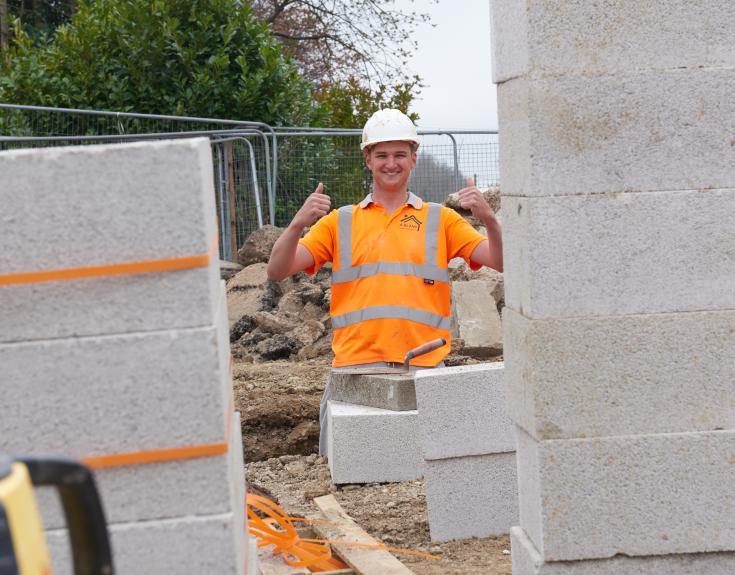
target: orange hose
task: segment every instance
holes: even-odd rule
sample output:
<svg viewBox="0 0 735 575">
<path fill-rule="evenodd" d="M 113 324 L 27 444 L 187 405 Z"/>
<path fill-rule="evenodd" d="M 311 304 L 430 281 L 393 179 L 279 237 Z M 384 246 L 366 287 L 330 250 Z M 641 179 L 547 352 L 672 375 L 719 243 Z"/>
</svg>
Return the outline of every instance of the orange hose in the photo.
<svg viewBox="0 0 735 575">
<path fill-rule="evenodd" d="M 265 547 L 269 545 L 274 545 L 273 554 L 281 553 L 286 563 L 294 567 L 307 567 L 310 571 L 315 572 L 343 569 L 348 566 L 341 561 L 333 557 L 330 547 L 326 544 L 313 541 L 308 542 L 301 539 L 293 525 L 294 518 L 289 517 L 282 508 L 275 503 L 263 497 L 251 493 L 247 494 L 246 507 L 248 519 L 248 533 L 258 539 L 257 547 Z M 256 512 L 259 511 L 267 517 L 261 518 Z"/>
<path fill-rule="evenodd" d="M 276 503 L 258 495 L 248 493 L 246 504 L 249 525 L 248 533 L 258 539 L 258 547 L 274 546 L 272 554 L 281 553 L 286 563 L 294 567 L 307 567 L 313 572 L 342 569 L 348 566 L 332 556 L 330 545 L 340 545 L 383 550 L 440 561 L 441 557 L 427 553 L 408 550 L 387 546 L 381 543 L 366 543 L 305 538 L 301 538 L 293 526 L 293 522 L 325 522 L 329 524 L 329 520 L 291 517 Z M 267 517 L 262 519 L 255 511 L 259 511 Z"/>
</svg>

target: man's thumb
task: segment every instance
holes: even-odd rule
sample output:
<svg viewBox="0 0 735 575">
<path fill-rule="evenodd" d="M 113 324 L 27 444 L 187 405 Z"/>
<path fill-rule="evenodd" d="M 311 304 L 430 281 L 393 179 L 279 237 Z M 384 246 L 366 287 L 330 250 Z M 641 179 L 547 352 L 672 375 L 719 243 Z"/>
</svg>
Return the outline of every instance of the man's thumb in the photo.
<svg viewBox="0 0 735 575">
<path fill-rule="evenodd" d="M 468 176 L 466 179 L 467 187 L 473 187 L 475 186 L 474 179 L 472 176 Z"/>
</svg>

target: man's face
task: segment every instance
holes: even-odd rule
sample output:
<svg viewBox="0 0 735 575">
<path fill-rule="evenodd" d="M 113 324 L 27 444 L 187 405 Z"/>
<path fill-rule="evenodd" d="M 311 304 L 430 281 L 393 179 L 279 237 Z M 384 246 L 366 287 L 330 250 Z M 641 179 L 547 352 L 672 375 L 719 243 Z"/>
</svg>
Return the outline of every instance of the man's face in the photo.
<svg viewBox="0 0 735 575">
<path fill-rule="evenodd" d="M 416 152 L 412 150 L 410 143 L 401 141 L 391 141 L 376 144 L 365 156 L 365 161 L 372 174 L 375 187 L 385 191 L 405 191 L 411 171 L 416 165 Z"/>
</svg>

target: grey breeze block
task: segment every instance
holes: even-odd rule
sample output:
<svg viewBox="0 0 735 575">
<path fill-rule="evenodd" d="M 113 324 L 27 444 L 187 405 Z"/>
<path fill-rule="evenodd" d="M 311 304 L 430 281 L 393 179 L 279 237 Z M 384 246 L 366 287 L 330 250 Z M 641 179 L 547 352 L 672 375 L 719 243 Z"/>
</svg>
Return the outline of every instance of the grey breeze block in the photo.
<svg viewBox="0 0 735 575">
<path fill-rule="evenodd" d="M 398 375 L 371 375 L 342 373 L 333 371 L 330 375 L 330 380 L 333 400 L 345 403 L 367 406 L 396 411 L 407 411 L 416 410 L 416 398 L 414 378 L 414 374 Z"/>
<path fill-rule="evenodd" d="M 83 267 L 191 256 L 207 253 L 217 236 L 211 152 L 207 138 L 186 140 L 0 152 L 2 226 L 5 242 L 0 258 L 0 269 L 5 274 Z M 0 342 L 7 342 L 171 328 L 198 327 L 211 324 L 217 298 L 219 276 L 216 252 L 208 268 L 5 286 L 0 286 L 3 313 L 0 319 Z"/>
<path fill-rule="evenodd" d="M 241 542 L 245 541 L 241 520 L 235 512 L 214 515 L 181 517 L 172 519 L 117 524 L 110 527 L 111 541 L 114 557 L 115 573 L 121 575 L 158 575 L 170 573 L 180 575 L 243 575 L 245 558 L 241 545 L 233 548 L 233 533 L 239 533 Z M 73 571 L 68 536 L 65 529 L 48 531 L 46 535 L 56 575 L 71 575 Z"/>
<path fill-rule="evenodd" d="M 520 524 L 545 561 L 561 561 L 606 558 L 618 555 L 639 556 L 735 550 L 735 482 L 732 477 L 735 458 L 735 431 L 722 431 L 537 441 L 517 427 Z"/>
<path fill-rule="evenodd" d="M 735 212 L 735 193 L 734 189 L 635 193 L 537 198 L 503 197 L 503 209 L 506 304 L 530 319 L 560 316 L 590 316 L 735 309 L 735 268 L 732 264 L 735 242 L 730 214 Z"/>
<path fill-rule="evenodd" d="M 417 411 L 393 411 L 332 401 L 328 402 L 327 414 L 329 432 L 327 442 L 328 463 L 334 484 L 384 482 L 395 482 L 415 479 L 423 475 L 424 463 L 418 439 Z"/>
<path fill-rule="evenodd" d="M 735 319 L 735 311 L 629 315 L 621 316 L 556 318 L 529 320 L 508 307 L 504 309 L 507 408 L 513 421 L 536 439 L 552 439 L 735 429 Z"/>
<path fill-rule="evenodd" d="M 735 553 L 699 553 L 633 557 L 618 556 L 607 559 L 553 562 L 545 563 L 531 541 L 520 527 L 514 527 L 510 530 L 513 570 L 513 575 L 732 575 L 735 571 Z"/>
<path fill-rule="evenodd" d="M 735 130 L 735 100 L 729 96 L 735 91 L 735 78 L 730 69 L 708 68 L 646 72 L 633 71 L 620 75 L 547 78 L 518 78 L 501 84 L 498 89 L 499 129 L 503 144 L 500 160 L 500 175 L 505 196 L 547 196 L 635 191 L 688 190 L 735 187 L 735 146 L 731 144 Z M 695 215 L 697 210 L 687 210 L 686 215 Z M 503 222 L 508 211 L 503 207 Z"/>
<path fill-rule="evenodd" d="M 242 452 L 242 440 L 239 422 L 239 414 L 235 413 L 232 419 L 227 454 L 217 456 L 134 465 L 94 470 L 95 479 L 105 512 L 108 524 L 112 524 L 173 518 L 190 515 L 211 515 L 233 511 L 244 506 Z M 45 487 L 37 490 L 38 503 L 47 529 L 65 528 L 66 522 L 55 488 Z M 240 493 L 233 492 L 236 485 L 240 485 Z"/>
<path fill-rule="evenodd" d="M 431 541 L 440 541 L 507 534 L 512 526 L 519 521 L 515 452 L 509 452 L 426 461 L 425 485 Z"/>
<path fill-rule="evenodd" d="M 632 70 L 713 67 L 735 67 L 735 54 L 732 49 L 735 39 L 735 14 L 729 0 L 701 1 L 691 2 L 660 0 L 625 4 L 625 11 L 609 4 L 576 0 L 550 3 L 534 1 L 491 0 L 491 15 L 494 63 L 493 81 L 499 83 L 520 75 L 547 76 L 584 74 L 589 75 L 613 74 Z"/>
<path fill-rule="evenodd" d="M 56 453 L 74 457 L 101 455 L 223 441 L 231 386 L 221 363 L 221 331 L 214 327 L 8 344 L 0 345 L 0 363 L 3 367 L 4 410 L 0 422 L 0 450 L 13 452 Z"/>
<path fill-rule="evenodd" d="M 513 427 L 505 406 L 503 381 L 504 363 L 495 363 L 441 368 L 417 372 L 415 376 L 420 438 L 425 460 L 430 460 L 492 453 L 511 452 L 515 450 L 515 437 Z"/>
</svg>

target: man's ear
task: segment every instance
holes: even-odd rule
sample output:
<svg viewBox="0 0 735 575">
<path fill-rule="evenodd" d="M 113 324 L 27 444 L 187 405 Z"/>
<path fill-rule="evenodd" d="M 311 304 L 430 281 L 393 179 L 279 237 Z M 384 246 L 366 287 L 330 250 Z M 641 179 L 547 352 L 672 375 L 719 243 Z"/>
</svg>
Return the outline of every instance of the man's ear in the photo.
<svg viewBox="0 0 735 575">
<path fill-rule="evenodd" d="M 371 168 L 371 152 L 370 148 L 365 148 L 367 149 L 363 150 L 364 158 L 365 165 L 369 168 Z"/>
</svg>

